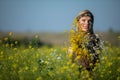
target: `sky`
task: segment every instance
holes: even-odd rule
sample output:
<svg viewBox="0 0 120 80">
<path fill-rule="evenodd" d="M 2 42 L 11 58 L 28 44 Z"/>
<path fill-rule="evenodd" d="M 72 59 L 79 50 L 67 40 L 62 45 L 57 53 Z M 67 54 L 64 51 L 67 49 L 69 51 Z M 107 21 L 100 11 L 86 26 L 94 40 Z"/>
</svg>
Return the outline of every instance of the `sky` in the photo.
<svg viewBox="0 0 120 80">
<path fill-rule="evenodd" d="M 116 31 L 120 31 L 120 0 L 0 0 L 0 31 L 6 31 L 25 32 L 29 31 L 38 32 L 63 32 L 71 29 L 74 18 L 78 15 L 78 13 L 82 11 L 87 9 L 91 11 L 93 13 L 94 17 L 94 30 L 97 31 L 106 31 L 110 29 L 111 28 Z"/>
</svg>

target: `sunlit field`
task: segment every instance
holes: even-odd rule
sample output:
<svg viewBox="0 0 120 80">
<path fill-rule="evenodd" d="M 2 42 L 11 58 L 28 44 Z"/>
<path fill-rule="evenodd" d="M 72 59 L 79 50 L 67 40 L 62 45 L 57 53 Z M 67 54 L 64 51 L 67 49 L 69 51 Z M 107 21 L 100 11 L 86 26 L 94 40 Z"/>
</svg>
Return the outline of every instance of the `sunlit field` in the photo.
<svg viewBox="0 0 120 80">
<path fill-rule="evenodd" d="M 6 36 L 1 38 L 0 41 L 0 80 L 120 80 L 120 46 L 113 46 L 108 42 L 105 43 L 105 46 L 103 51 L 100 55 L 100 63 L 97 63 L 95 68 L 90 72 L 89 72 L 80 66 L 78 66 L 71 62 L 71 55 L 67 55 L 69 54 L 67 52 L 68 48 L 65 44 L 65 46 L 60 46 L 54 45 L 56 46 L 44 45 L 40 46 L 37 44 L 38 40 L 37 41 L 38 36 L 37 35 L 28 43 L 24 44 L 18 43 L 20 42 L 16 40 L 12 40 L 14 39 L 13 34 L 11 31 L 6 38 Z M 120 36 L 119 36 L 117 38 L 120 42 Z"/>
</svg>

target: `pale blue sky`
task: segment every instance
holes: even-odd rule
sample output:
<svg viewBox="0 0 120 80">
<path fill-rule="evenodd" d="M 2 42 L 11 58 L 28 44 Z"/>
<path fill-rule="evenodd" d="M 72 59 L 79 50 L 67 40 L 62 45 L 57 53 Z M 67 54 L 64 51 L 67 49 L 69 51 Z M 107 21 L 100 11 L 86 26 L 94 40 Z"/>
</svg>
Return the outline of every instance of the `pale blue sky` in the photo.
<svg viewBox="0 0 120 80">
<path fill-rule="evenodd" d="M 91 11 L 94 15 L 95 19 L 94 28 L 95 31 L 104 31 L 109 29 L 109 27 L 111 27 L 115 30 L 120 31 L 120 0 L 0 0 L 0 31 L 10 31 L 23 32 L 27 31 L 42 32 L 48 31 L 57 32 L 57 31 L 62 32 L 70 29 L 73 21 L 75 17 L 81 11 L 87 9 Z"/>
</svg>

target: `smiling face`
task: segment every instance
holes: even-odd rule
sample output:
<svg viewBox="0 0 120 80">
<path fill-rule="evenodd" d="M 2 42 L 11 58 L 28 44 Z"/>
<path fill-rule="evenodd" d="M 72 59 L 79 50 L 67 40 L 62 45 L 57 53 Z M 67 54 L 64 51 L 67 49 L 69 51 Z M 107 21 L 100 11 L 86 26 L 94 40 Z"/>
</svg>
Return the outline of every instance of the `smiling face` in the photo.
<svg viewBox="0 0 120 80">
<path fill-rule="evenodd" d="M 84 16 L 80 18 L 79 21 L 80 27 L 79 25 L 78 31 L 83 30 L 81 31 L 88 32 L 89 32 L 92 27 L 92 23 L 93 25 L 91 17 L 87 16 Z"/>
</svg>

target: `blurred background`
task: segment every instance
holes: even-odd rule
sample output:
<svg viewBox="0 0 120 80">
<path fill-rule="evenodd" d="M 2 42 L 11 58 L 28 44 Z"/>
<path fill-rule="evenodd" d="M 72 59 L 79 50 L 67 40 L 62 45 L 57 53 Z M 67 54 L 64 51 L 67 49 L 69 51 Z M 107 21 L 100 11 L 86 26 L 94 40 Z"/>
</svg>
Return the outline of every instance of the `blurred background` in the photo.
<svg viewBox="0 0 120 80">
<path fill-rule="evenodd" d="M 74 19 L 80 11 L 82 11 L 86 9 L 90 10 L 94 15 L 95 19 L 94 26 L 94 31 L 102 36 L 102 37 L 105 41 L 109 41 L 112 45 L 119 46 L 120 44 L 118 37 L 120 34 L 120 23 L 119 25 L 120 19 L 120 8 L 119 10 L 120 4 L 120 0 L 98 0 L 100 1 L 92 0 L 75 0 L 77 1 L 71 0 L 0 0 L 0 36 L 1 38 L 5 37 L 11 32 L 13 33 L 14 39 L 18 40 L 23 43 L 32 39 L 33 41 L 33 37 L 39 38 L 38 39 L 39 45 L 64 45 L 68 40 L 68 33 L 71 28 L 72 28 L 72 24 Z"/>
</svg>

